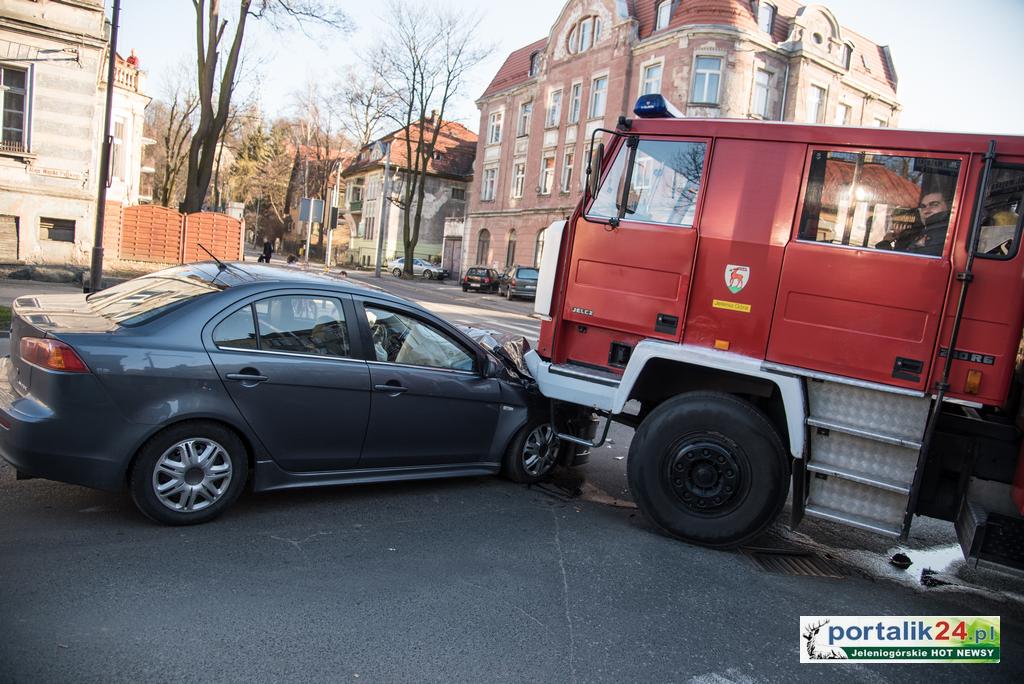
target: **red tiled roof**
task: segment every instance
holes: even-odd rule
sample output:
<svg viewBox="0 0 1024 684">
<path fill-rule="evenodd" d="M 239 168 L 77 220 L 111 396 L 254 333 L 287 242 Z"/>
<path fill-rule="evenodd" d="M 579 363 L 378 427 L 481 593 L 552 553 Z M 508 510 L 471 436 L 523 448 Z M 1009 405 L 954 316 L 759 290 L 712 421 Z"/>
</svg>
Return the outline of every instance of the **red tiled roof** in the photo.
<svg viewBox="0 0 1024 684">
<path fill-rule="evenodd" d="M 547 44 L 547 37 L 513 51 L 504 62 L 484 92 L 481 97 L 486 97 L 494 93 L 514 86 L 527 81 L 531 78 L 529 74 L 530 57 L 534 53 L 545 48 Z"/>
<path fill-rule="evenodd" d="M 435 145 L 435 155 L 441 156 L 428 162 L 428 173 L 438 175 L 454 177 L 471 177 L 476 148 L 477 135 L 459 123 L 444 120 Z M 407 139 L 412 141 L 414 152 L 419 136 L 418 122 L 408 127 L 396 130 L 378 139 L 391 142 L 390 164 L 400 168 L 410 169 L 406 146 Z M 365 159 L 361 162 L 357 156 L 342 172 L 343 177 L 383 165 L 382 160 Z M 363 148 L 359 153 L 362 154 L 371 148 L 372 144 Z"/>
</svg>

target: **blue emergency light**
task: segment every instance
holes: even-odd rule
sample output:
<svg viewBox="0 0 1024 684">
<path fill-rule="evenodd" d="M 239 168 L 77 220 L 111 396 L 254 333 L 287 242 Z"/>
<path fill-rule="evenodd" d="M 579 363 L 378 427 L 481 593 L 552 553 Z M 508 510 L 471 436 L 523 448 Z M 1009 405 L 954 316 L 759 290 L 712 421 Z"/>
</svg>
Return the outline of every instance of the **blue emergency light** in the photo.
<svg viewBox="0 0 1024 684">
<path fill-rule="evenodd" d="M 682 118 L 683 114 L 662 95 L 657 93 L 642 95 L 637 101 L 634 110 L 635 115 L 641 118 Z"/>
</svg>

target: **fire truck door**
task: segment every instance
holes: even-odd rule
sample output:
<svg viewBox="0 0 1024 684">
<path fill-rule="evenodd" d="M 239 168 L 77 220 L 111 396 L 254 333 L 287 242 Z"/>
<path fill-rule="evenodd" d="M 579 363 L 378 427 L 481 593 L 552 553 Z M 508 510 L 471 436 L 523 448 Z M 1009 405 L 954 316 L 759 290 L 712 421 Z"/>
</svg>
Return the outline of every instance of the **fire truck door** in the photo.
<svg viewBox="0 0 1024 684">
<path fill-rule="evenodd" d="M 962 158 L 952 156 L 812 149 L 793 238 L 786 249 L 767 354 L 769 361 L 880 383 L 923 390 L 927 380 L 950 274 L 951 226 L 955 225 Z"/>
<path fill-rule="evenodd" d="M 676 341 L 681 339 L 685 306 L 697 240 L 697 205 L 708 141 L 688 139 L 643 139 L 638 142 L 627 211 L 618 228 L 609 227 L 608 220 L 616 215 L 628 150 L 621 145 L 596 197 L 576 226 L 563 312 L 564 319 L 578 323 L 564 348 L 567 356 L 578 361 L 606 364 L 609 352 L 606 340 L 620 333 Z M 585 340 L 579 328 L 605 328 L 606 334 L 592 334 Z"/>
</svg>

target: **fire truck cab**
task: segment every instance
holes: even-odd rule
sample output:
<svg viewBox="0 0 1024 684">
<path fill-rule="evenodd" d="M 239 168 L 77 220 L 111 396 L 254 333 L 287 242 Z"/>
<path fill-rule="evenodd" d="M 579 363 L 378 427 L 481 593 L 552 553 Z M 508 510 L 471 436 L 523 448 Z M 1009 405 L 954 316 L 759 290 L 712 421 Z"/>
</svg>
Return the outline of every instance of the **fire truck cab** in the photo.
<svg viewBox="0 0 1024 684">
<path fill-rule="evenodd" d="M 673 117 L 656 96 L 638 103 L 638 118 L 621 120 L 594 148 L 583 198 L 569 220 L 548 227 L 534 311 L 543 320 L 539 345 L 526 359 L 543 394 L 636 427 L 628 458 L 629 485 L 642 512 L 661 529 L 688 542 L 733 547 L 759 534 L 780 513 L 792 488 L 793 525 L 810 515 L 905 539 L 915 514 L 954 521 L 968 559 L 1024 568 L 1024 483 L 1021 345 L 1024 326 L 1024 257 L 1020 249 L 1024 204 L 1024 138 Z"/>
</svg>

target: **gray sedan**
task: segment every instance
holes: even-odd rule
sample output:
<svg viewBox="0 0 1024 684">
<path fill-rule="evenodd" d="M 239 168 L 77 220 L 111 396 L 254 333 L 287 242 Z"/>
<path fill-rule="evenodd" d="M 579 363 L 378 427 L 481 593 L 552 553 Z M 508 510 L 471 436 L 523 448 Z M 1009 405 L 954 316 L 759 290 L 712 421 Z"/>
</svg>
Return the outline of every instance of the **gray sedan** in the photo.
<svg viewBox="0 0 1024 684">
<path fill-rule="evenodd" d="M 94 294 L 23 297 L 14 302 L 10 357 L 0 360 L 0 452 L 22 477 L 40 477 L 109 490 L 128 489 L 138 508 L 152 519 L 171 525 L 209 521 L 230 506 L 248 481 L 255 491 L 324 485 L 503 473 L 517 482 L 541 479 L 555 464 L 584 457 L 583 452 L 558 443 L 550 425 L 550 406 L 515 368 L 459 330 L 412 303 L 344 281 L 273 266 L 205 263 L 167 269 Z"/>
</svg>

